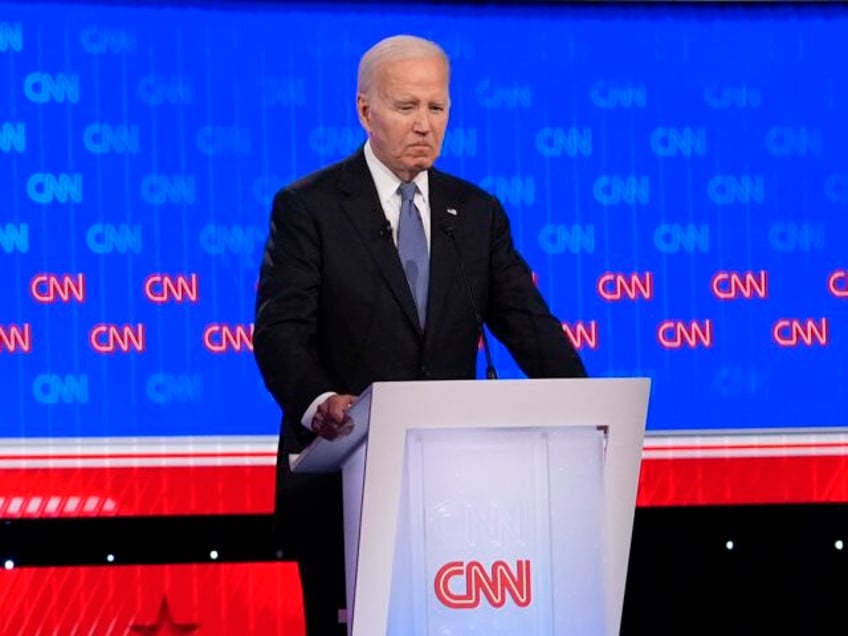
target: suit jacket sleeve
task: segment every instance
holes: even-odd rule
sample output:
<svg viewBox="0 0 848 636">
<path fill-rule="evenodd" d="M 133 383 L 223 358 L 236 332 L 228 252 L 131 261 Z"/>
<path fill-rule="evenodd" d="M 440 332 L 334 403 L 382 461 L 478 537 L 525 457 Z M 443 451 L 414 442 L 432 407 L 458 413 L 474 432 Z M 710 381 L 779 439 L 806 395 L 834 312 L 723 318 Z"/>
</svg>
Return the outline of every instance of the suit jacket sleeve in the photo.
<svg viewBox="0 0 848 636">
<path fill-rule="evenodd" d="M 322 364 L 317 337 L 321 279 L 321 237 L 311 212 L 294 190 L 286 189 L 276 195 L 273 206 L 269 234 L 261 264 L 253 343 L 255 356 L 266 386 L 288 417 L 299 419 L 314 398 L 322 393 L 333 390 L 332 380 Z"/>
<path fill-rule="evenodd" d="M 531 270 L 514 246 L 506 213 L 496 198 L 492 197 L 492 224 L 490 252 L 491 278 L 485 319 L 492 332 L 508 349 L 523 372 L 530 378 L 553 377 L 586 377 L 586 372 L 579 355 L 563 332 L 560 321 L 552 315 L 546 303 L 533 282 Z"/>
</svg>

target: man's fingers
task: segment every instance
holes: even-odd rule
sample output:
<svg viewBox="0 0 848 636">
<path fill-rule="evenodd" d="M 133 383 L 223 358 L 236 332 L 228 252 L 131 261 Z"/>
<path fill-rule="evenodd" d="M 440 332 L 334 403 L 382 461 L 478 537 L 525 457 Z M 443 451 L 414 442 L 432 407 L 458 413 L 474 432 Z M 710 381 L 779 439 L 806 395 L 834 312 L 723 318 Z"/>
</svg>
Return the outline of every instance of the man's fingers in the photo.
<svg viewBox="0 0 848 636">
<path fill-rule="evenodd" d="M 319 404 L 316 410 L 316 416 L 320 416 L 322 419 L 326 417 L 329 409 L 328 401 L 326 401 L 320 404 Z"/>
<path fill-rule="evenodd" d="M 341 423 L 336 423 L 331 420 L 327 419 L 320 421 L 314 418 L 312 423 L 311 428 L 316 434 L 325 439 L 332 440 L 338 437 L 347 435 L 351 433 L 354 427 L 354 421 L 349 417 L 345 417 Z"/>
<path fill-rule="evenodd" d="M 338 435 L 339 427 L 330 421 L 327 420 L 318 421 L 314 418 L 311 425 L 311 429 L 319 436 L 328 440 L 334 440 Z"/>
<path fill-rule="evenodd" d="M 332 440 L 340 436 L 349 434 L 353 429 L 353 422 L 347 412 L 356 400 L 355 396 L 349 395 L 335 395 L 329 397 L 317 407 L 316 412 L 309 427 L 317 434 L 324 439 Z"/>
<path fill-rule="evenodd" d="M 331 419 L 338 424 L 341 425 L 347 416 L 347 411 L 354 402 L 353 396 L 347 395 L 337 395 L 329 398 L 325 402 L 328 406 L 328 413 Z"/>
<path fill-rule="evenodd" d="M 351 417 L 345 417 L 344 421 L 339 429 L 338 434 L 340 436 L 344 436 L 349 434 L 353 431 L 354 427 L 354 423 Z"/>
<path fill-rule="evenodd" d="M 346 412 L 343 402 L 336 402 L 333 406 L 332 404 L 329 414 L 330 418 L 337 424 L 341 424 L 344 420 L 346 416 Z"/>
</svg>

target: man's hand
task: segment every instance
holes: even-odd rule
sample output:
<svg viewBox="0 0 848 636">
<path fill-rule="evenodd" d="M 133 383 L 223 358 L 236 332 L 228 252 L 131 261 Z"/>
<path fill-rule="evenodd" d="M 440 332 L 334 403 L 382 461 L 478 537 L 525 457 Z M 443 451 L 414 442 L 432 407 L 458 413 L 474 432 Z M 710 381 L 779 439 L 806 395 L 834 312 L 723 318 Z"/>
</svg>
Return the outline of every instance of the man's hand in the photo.
<svg viewBox="0 0 848 636">
<path fill-rule="evenodd" d="M 311 430 L 321 437 L 330 440 L 349 434 L 353 429 L 353 422 L 346 411 L 356 402 L 357 396 L 349 395 L 334 395 L 329 397 L 318 406 L 311 423 Z"/>
</svg>

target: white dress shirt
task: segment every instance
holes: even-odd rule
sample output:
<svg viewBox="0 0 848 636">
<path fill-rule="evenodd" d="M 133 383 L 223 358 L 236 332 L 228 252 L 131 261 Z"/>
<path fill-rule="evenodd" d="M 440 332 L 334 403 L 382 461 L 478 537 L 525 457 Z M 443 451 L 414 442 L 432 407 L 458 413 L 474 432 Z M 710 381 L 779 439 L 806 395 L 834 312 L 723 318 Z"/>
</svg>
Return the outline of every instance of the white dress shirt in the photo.
<svg viewBox="0 0 848 636">
<path fill-rule="evenodd" d="M 377 158 L 372 149 L 369 140 L 364 147 L 364 156 L 376 188 L 383 211 L 392 228 L 394 242 L 397 247 L 398 228 L 401 205 L 401 197 L 398 189 L 402 182 L 390 169 Z M 413 180 L 417 187 L 414 202 L 421 216 L 428 248 L 430 249 L 431 239 L 429 193 L 429 176 L 427 171 L 421 171 Z"/>
</svg>

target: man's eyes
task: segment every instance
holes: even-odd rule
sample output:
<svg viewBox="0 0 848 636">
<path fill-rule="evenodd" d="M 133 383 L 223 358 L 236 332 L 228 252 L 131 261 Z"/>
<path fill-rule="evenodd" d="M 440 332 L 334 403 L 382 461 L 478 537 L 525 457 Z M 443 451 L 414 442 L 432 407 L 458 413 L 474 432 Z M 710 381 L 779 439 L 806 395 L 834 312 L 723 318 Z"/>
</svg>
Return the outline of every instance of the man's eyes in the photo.
<svg viewBox="0 0 848 636">
<path fill-rule="evenodd" d="M 411 112 L 415 110 L 416 106 L 412 104 L 397 104 L 397 110 L 401 112 Z M 429 106 L 429 110 L 432 112 L 439 113 L 445 111 L 445 106 L 438 104 L 434 104 Z"/>
</svg>

